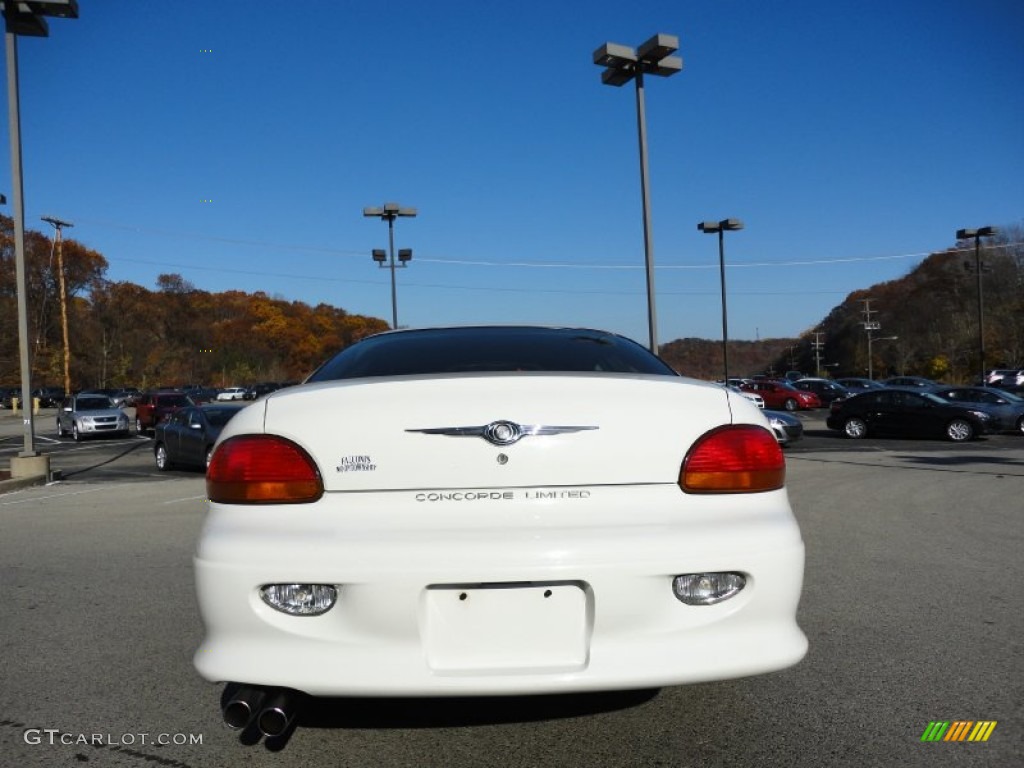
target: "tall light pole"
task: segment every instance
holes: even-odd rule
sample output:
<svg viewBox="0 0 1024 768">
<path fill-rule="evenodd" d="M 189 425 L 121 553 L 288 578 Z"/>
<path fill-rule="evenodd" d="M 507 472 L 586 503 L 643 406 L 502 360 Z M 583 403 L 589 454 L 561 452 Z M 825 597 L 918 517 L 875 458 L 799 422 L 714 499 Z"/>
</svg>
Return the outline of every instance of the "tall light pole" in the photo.
<svg viewBox="0 0 1024 768">
<path fill-rule="evenodd" d="M 61 311 L 63 347 L 64 390 L 67 395 L 71 395 L 70 366 L 70 354 L 66 287 L 62 249 L 62 228 L 67 227 L 74 227 L 72 223 L 49 216 L 45 216 L 40 219 L 51 224 L 55 230 L 55 247 L 57 256 L 59 291 Z"/>
<path fill-rule="evenodd" d="M 4 16 L 11 162 L 19 341 L 24 434 L 23 452 L 11 460 L 11 476 L 49 475 L 48 457 L 41 457 L 35 449 L 33 412 L 31 398 L 31 363 L 29 355 L 29 345 L 24 234 L 24 213 L 17 44 L 17 35 L 44 37 L 48 36 L 48 26 L 44 16 L 78 18 L 77 0 L 4 0 L 2 11 Z"/>
<path fill-rule="evenodd" d="M 977 311 L 978 341 L 980 376 L 980 384 L 984 386 L 986 370 L 983 313 L 983 299 L 982 266 L 980 256 L 980 238 L 993 236 L 998 234 L 998 228 L 991 226 L 987 226 L 976 229 L 959 229 L 956 233 L 957 240 L 965 240 L 973 238 L 975 243 L 975 268 L 977 284 Z"/>
<path fill-rule="evenodd" d="M 416 208 L 403 208 L 396 203 L 390 202 L 379 208 L 373 207 L 365 207 L 362 214 L 366 217 L 376 217 L 380 218 L 388 223 L 392 306 L 392 329 L 398 329 L 396 277 L 395 272 L 396 266 L 394 244 L 394 222 L 397 217 L 414 217 L 418 214 Z M 412 258 L 412 249 L 401 249 L 399 253 L 399 267 L 403 269 Z M 385 267 L 383 251 L 375 249 L 372 254 L 379 267 Z"/>
<path fill-rule="evenodd" d="M 707 234 L 718 233 L 721 294 L 723 367 L 723 382 L 728 383 L 729 376 L 728 353 L 728 335 L 726 285 L 726 278 L 724 262 L 724 231 L 737 231 L 743 229 L 743 224 L 739 219 L 729 218 L 717 222 L 711 221 L 706 221 L 698 223 L 698 229 Z"/>
<path fill-rule="evenodd" d="M 636 84 L 636 101 L 639 141 L 641 185 L 647 291 L 649 337 L 649 348 L 656 355 L 658 351 L 655 300 L 652 227 L 649 206 L 649 192 L 646 126 L 643 81 L 645 73 L 665 77 L 670 76 L 682 70 L 682 58 L 670 55 L 677 51 L 679 43 L 676 35 L 656 34 L 637 49 L 616 43 L 606 43 L 593 53 L 594 64 L 606 67 L 601 77 L 603 85 L 621 86 L 633 79 Z"/>
</svg>

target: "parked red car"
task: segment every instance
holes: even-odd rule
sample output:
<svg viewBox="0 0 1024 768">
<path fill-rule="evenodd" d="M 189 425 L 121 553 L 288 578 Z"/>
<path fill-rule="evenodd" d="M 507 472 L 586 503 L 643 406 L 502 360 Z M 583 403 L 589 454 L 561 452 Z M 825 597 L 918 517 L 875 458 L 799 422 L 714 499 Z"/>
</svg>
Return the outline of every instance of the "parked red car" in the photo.
<svg viewBox="0 0 1024 768">
<path fill-rule="evenodd" d="M 135 404 L 136 412 L 135 425 L 137 433 L 143 434 L 154 429 L 165 417 L 181 408 L 192 404 L 186 394 L 180 391 L 151 391 L 144 393 L 136 398 Z"/>
<path fill-rule="evenodd" d="M 782 409 L 789 411 L 818 408 L 822 407 L 821 399 L 815 393 L 798 389 L 789 382 L 776 380 L 769 381 L 763 380 L 755 380 L 740 386 L 743 390 L 756 393 L 763 397 L 766 409 Z"/>
</svg>

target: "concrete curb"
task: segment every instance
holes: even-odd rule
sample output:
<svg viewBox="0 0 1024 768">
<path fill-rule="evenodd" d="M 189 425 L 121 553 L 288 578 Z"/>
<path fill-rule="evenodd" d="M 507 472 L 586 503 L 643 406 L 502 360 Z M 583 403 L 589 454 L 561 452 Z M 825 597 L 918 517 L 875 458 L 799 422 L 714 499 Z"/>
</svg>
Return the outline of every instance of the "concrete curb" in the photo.
<svg viewBox="0 0 1024 768">
<path fill-rule="evenodd" d="M 44 485 L 51 480 L 47 475 L 38 475 L 13 479 L 12 478 L 0 477 L 0 495 L 30 487 Z"/>
</svg>

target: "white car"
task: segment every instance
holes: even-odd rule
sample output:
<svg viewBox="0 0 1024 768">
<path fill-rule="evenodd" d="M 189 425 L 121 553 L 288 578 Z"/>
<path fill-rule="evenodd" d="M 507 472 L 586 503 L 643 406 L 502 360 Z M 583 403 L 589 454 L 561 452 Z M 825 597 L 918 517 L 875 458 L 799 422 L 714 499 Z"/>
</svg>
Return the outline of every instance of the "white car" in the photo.
<svg viewBox="0 0 1024 768">
<path fill-rule="evenodd" d="M 247 389 L 243 387 L 228 387 L 219 391 L 216 397 L 216 400 L 221 401 L 240 401 L 244 399 L 247 392 Z"/>
<path fill-rule="evenodd" d="M 763 410 L 765 407 L 764 399 L 761 395 L 755 392 L 750 392 L 740 389 L 736 386 L 732 385 L 727 385 L 729 390 L 753 402 L 759 408 Z"/>
<path fill-rule="evenodd" d="M 205 635 L 193 662 L 205 680 L 227 684 L 223 717 L 229 725 L 278 736 L 290 728 L 301 696 L 436 696 L 511 695 L 647 688 L 733 678 L 783 669 L 803 658 L 808 642 L 796 623 L 805 549 L 784 486 L 786 460 L 765 418 L 752 402 L 717 385 L 683 378 L 637 343 L 603 331 L 505 326 L 394 331 L 370 337 L 345 349 L 296 387 L 270 394 L 234 416 L 219 438 L 206 478 L 210 505 L 193 564 Z"/>
</svg>

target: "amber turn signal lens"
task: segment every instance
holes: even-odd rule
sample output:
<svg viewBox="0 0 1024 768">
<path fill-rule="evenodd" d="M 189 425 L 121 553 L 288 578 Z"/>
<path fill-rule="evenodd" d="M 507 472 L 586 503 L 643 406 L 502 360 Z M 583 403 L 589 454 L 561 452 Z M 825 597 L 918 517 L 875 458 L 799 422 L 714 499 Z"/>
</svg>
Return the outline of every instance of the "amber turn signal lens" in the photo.
<svg viewBox="0 0 1024 768">
<path fill-rule="evenodd" d="M 323 495 L 323 483 L 315 463 L 301 447 L 286 439 L 271 435 L 240 435 L 228 439 L 217 447 L 207 471 L 207 492 L 211 501 L 224 503 L 247 504 L 278 503 L 306 503 L 318 500 Z"/>
<path fill-rule="evenodd" d="M 731 425 L 713 430 L 699 438 L 683 461 L 678 484 L 686 493 L 744 493 L 770 491 L 782 488 L 785 482 L 785 459 L 777 440 L 772 433 L 763 427 L 752 425 Z"/>
</svg>

